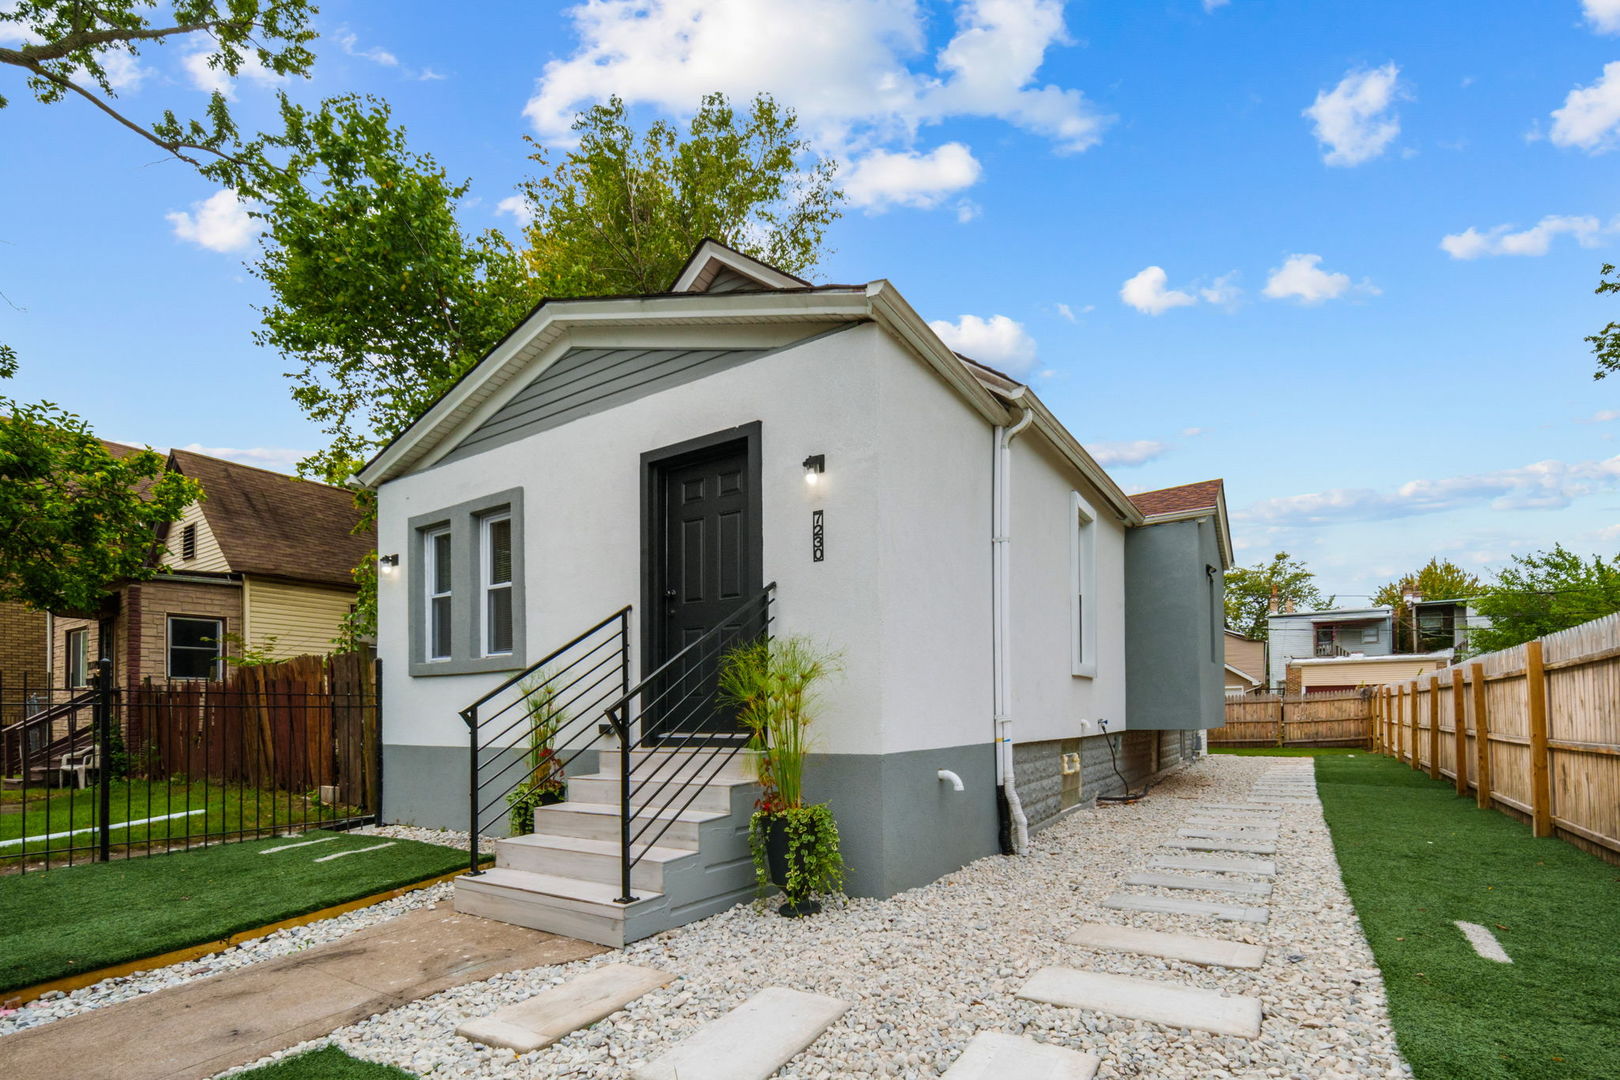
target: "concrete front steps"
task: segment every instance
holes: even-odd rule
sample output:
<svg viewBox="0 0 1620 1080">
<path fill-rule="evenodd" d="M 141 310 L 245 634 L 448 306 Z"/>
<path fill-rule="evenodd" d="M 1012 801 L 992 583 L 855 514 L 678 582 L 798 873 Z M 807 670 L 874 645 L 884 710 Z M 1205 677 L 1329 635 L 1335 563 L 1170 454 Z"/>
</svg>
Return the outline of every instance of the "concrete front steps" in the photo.
<svg viewBox="0 0 1620 1080">
<path fill-rule="evenodd" d="M 632 749 L 632 805 L 641 811 L 632 821 L 632 851 L 640 857 L 632 869 L 632 903 L 620 903 L 620 750 L 601 752 L 597 773 L 568 778 L 567 801 L 535 809 L 534 833 L 497 841 L 495 868 L 456 879 L 455 910 L 615 947 L 727 909 L 752 895 L 756 883 L 746 835 L 758 789 L 745 753 L 716 768 L 726 750 L 695 749 Z"/>
</svg>

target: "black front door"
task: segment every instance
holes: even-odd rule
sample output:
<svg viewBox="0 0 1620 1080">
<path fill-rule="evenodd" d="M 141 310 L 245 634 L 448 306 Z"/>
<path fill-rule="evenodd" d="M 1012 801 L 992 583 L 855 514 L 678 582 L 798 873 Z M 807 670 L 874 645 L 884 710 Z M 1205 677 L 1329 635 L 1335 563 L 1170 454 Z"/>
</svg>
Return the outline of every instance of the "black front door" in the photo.
<svg viewBox="0 0 1620 1080">
<path fill-rule="evenodd" d="M 757 472 L 750 464 L 750 441 L 744 437 L 672 456 L 652 465 L 651 490 L 649 611 L 653 624 L 648 660 L 650 672 L 675 659 L 669 673 L 651 686 L 643 709 L 645 737 L 656 742 L 705 740 L 740 734 L 733 711 L 716 701 L 716 677 L 725 649 L 751 636 L 743 622 L 758 620 L 755 611 L 738 619 L 736 611 L 760 589 Z M 704 638 L 719 626 L 721 633 Z"/>
</svg>

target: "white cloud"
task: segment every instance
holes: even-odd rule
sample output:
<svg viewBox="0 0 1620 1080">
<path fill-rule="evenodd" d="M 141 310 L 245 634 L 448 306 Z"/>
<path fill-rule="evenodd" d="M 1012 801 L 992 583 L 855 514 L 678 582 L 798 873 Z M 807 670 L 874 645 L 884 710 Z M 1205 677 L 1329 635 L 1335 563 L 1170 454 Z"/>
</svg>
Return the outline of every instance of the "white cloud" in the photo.
<svg viewBox="0 0 1620 1080">
<path fill-rule="evenodd" d="M 931 152 L 875 150 L 857 161 L 840 182 L 852 203 L 877 213 L 894 205 L 931 209 L 953 194 L 973 185 L 980 179 L 982 168 L 968 147 L 957 141 L 941 145 Z"/>
<path fill-rule="evenodd" d="M 1322 256 L 1314 254 L 1291 254 L 1282 265 L 1272 270 L 1263 291 L 1264 296 L 1273 299 L 1294 299 L 1305 305 L 1313 305 L 1342 296 L 1353 288 L 1351 280 L 1347 274 L 1325 271 L 1320 266 Z M 1366 280 L 1354 287 L 1360 291 L 1377 295 L 1380 291 Z"/>
<path fill-rule="evenodd" d="M 1126 304 L 1145 314 L 1156 316 L 1177 307 L 1197 304 L 1197 298 L 1184 291 L 1168 289 L 1166 285 L 1167 274 L 1161 267 L 1154 265 L 1144 269 L 1126 281 L 1120 291 L 1120 297 Z"/>
<path fill-rule="evenodd" d="M 1340 489 L 1262 500 L 1236 513 L 1235 520 L 1273 526 L 1311 526 L 1356 521 L 1375 521 L 1448 511 L 1484 503 L 1497 510 L 1566 508 L 1576 497 L 1620 487 L 1620 455 L 1605 460 L 1568 463 L 1551 459 L 1516 468 L 1430 480 L 1414 480 L 1387 492 L 1370 489 Z"/>
<path fill-rule="evenodd" d="M 1392 110 L 1395 101 L 1404 94 L 1398 80 L 1399 68 L 1392 61 L 1377 69 L 1352 70 L 1330 91 L 1320 91 L 1312 105 L 1302 114 L 1314 121 L 1314 135 L 1324 148 L 1323 159 L 1326 164 L 1338 166 L 1358 165 L 1379 156 L 1400 132 L 1399 118 Z"/>
<path fill-rule="evenodd" d="M 220 92 L 229 100 L 235 100 L 235 87 L 240 80 L 246 79 L 265 87 L 272 87 L 285 83 L 287 78 L 264 67 L 256 52 L 249 51 L 243 57 L 235 80 L 221 68 L 210 67 L 208 61 L 212 51 L 208 47 L 183 55 L 181 62 L 196 89 L 208 92 Z"/>
<path fill-rule="evenodd" d="M 1615 148 L 1620 127 L 1620 60 L 1606 64 L 1598 81 L 1589 86 L 1576 88 L 1568 94 L 1562 107 L 1551 114 L 1553 124 L 1548 136 L 1555 145 L 1580 148 L 1590 153 L 1601 153 Z"/>
<path fill-rule="evenodd" d="M 518 225 L 525 228 L 532 223 L 533 217 L 532 207 L 526 199 L 518 195 L 513 195 L 502 199 L 497 203 L 496 212 L 507 214 L 514 218 Z"/>
<path fill-rule="evenodd" d="M 1587 417 L 1577 418 L 1576 423 L 1590 424 L 1611 422 L 1620 418 L 1620 410 L 1600 410 Z"/>
<path fill-rule="evenodd" d="M 1242 290 L 1234 283 L 1238 275 L 1236 270 L 1216 278 L 1207 286 L 1198 288 L 1198 295 L 1206 302 L 1217 305 L 1231 307 L 1241 298 Z"/>
<path fill-rule="evenodd" d="M 166 219 L 172 223 L 175 236 L 216 252 L 230 252 L 243 249 L 252 242 L 256 229 L 247 207 L 232 189 L 222 189 L 206 199 L 193 203 L 190 212 L 178 211 L 166 214 Z"/>
<path fill-rule="evenodd" d="M 1499 225 L 1482 232 L 1472 226 L 1461 233 L 1445 235 L 1439 246 L 1455 259 L 1467 260 L 1489 255 L 1541 256 L 1547 254 L 1553 239 L 1562 233 L 1572 236 L 1581 247 L 1597 247 L 1604 233 L 1613 229 L 1612 224 L 1608 229 L 1594 216 L 1547 215 L 1532 227 L 1514 233 L 1510 224 Z"/>
<path fill-rule="evenodd" d="M 363 50 L 358 48 L 358 38 L 354 33 L 345 31 L 336 35 L 335 40 L 346 54 L 371 61 L 381 66 L 397 67 L 400 63 L 396 55 L 383 48 L 375 46 Z"/>
<path fill-rule="evenodd" d="M 262 447 L 250 448 L 208 447 L 193 443 L 178 449 L 281 472 L 294 473 L 297 462 L 308 456 L 308 452 L 294 449 Z"/>
<path fill-rule="evenodd" d="M 952 117 L 994 118 L 1043 136 L 1061 153 L 1084 151 L 1098 141 L 1107 120 L 1079 90 L 1042 82 L 1038 76 L 1050 50 L 1068 43 L 1061 0 L 955 0 L 955 35 L 935 53 L 928 49 L 930 11 L 914 0 L 588 0 L 566 11 L 578 42 L 572 54 L 547 63 L 523 112 L 543 138 L 564 142 L 576 112 L 615 93 L 632 105 L 649 105 L 669 115 L 688 115 L 704 93 L 720 90 L 739 103 L 763 91 L 796 110 L 802 127 L 822 150 L 856 163 L 849 177 L 872 205 L 942 205 L 931 193 L 965 187 L 979 176 L 966 147 L 916 153 L 918 130 Z M 896 186 L 892 173 L 909 168 L 922 187 Z"/>
<path fill-rule="evenodd" d="M 1161 457 L 1170 450 L 1170 446 L 1163 442 L 1152 440 L 1136 440 L 1120 442 L 1101 442 L 1086 444 L 1085 448 L 1097 462 L 1105 467 L 1129 467 L 1143 464 Z"/>
<path fill-rule="evenodd" d="M 1035 365 L 1036 343 L 1020 323 L 1004 315 L 993 315 L 986 319 L 967 313 L 955 323 L 943 320 L 931 321 L 929 325 L 951 349 L 993 368 L 1015 375 L 1027 372 Z"/>
<path fill-rule="evenodd" d="M 1055 304 L 1055 309 L 1062 318 L 1072 323 L 1077 321 L 1077 317 L 1069 304 L 1059 302 Z"/>
<path fill-rule="evenodd" d="M 440 81 L 449 77 L 437 72 L 431 68 L 423 68 L 416 77 L 419 81 Z"/>
<path fill-rule="evenodd" d="M 1607 34 L 1620 34 L 1620 0 L 1582 0 L 1583 11 L 1587 21 L 1595 32 Z"/>
<path fill-rule="evenodd" d="M 1200 427 L 1188 427 L 1183 429 L 1180 433 L 1182 437 L 1196 437 L 1205 434 L 1207 429 Z"/>
<path fill-rule="evenodd" d="M 1218 9 L 1229 4 L 1231 0 L 1202 0 L 1202 4 L 1203 8 L 1206 13 L 1212 13 Z"/>
</svg>

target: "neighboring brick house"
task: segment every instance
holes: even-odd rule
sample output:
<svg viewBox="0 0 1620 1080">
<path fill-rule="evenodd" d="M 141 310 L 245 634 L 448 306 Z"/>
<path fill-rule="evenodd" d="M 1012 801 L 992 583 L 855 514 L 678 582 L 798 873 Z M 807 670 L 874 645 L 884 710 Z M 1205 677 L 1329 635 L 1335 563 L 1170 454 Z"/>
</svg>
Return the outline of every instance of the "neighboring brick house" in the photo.
<svg viewBox="0 0 1620 1080">
<path fill-rule="evenodd" d="M 43 683 L 47 666 L 47 621 L 44 615 L 15 602 L 0 602 L 0 695 L 26 682 L 36 685 Z"/>
<path fill-rule="evenodd" d="M 249 651 L 276 658 L 329 651 L 356 596 L 351 571 L 375 546 L 373 532 L 353 533 L 358 517 L 350 491 L 178 449 L 170 453 L 169 468 L 198 482 L 207 496 L 160 533 L 162 572 L 148 581 L 128 584 L 111 596 L 100 618 L 59 616 L 52 620 L 53 681 L 69 687 L 84 685 L 106 635 L 116 683 L 127 686 L 148 679 L 218 677 L 222 658 Z"/>
</svg>

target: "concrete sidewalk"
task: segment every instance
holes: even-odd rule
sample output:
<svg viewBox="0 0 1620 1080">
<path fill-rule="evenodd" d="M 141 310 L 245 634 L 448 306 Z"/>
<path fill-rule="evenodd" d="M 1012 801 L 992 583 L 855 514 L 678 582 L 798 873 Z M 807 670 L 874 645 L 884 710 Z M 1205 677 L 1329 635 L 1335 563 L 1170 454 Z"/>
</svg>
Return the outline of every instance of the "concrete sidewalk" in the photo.
<svg viewBox="0 0 1620 1080">
<path fill-rule="evenodd" d="M 330 1032 L 364 1018 L 458 985 L 483 980 L 502 972 L 571 961 L 608 951 L 594 944 L 456 913 L 447 904 L 415 911 L 307 951 L 171 988 L 0 1038 L 0 1073 L 8 1080 L 198 1080 Z"/>
</svg>

